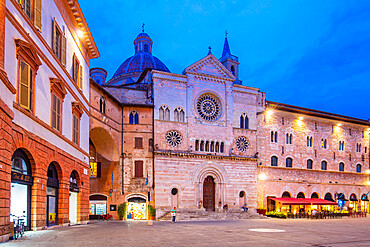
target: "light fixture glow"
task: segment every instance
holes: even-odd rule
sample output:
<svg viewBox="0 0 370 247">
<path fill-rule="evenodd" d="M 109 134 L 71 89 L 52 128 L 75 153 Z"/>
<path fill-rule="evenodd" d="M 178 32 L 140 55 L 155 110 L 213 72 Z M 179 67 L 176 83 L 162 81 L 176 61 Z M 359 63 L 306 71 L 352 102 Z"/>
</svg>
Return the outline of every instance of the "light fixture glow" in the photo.
<svg viewBox="0 0 370 247">
<path fill-rule="evenodd" d="M 84 32 L 82 30 L 78 30 L 77 32 L 77 36 L 80 38 L 83 38 L 84 36 Z"/>
<path fill-rule="evenodd" d="M 338 123 L 337 126 L 339 126 L 339 127 L 343 125 L 340 123 Z"/>
<path fill-rule="evenodd" d="M 271 115 L 272 117 L 273 112 L 274 111 L 270 109 L 266 111 L 266 116 L 270 117 Z"/>
<path fill-rule="evenodd" d="M 303 119 L 303 117 L 299 117 L 299 120 L 302 121 Z"/>
<path fill-rule="evenodd" d="M 370 181 L 367 181 L 366 183 L 369 187 L 370 185 Z"/>
<path fill-rule="evenodd" d="M 267 179 L 267 175 L 264 173 L 260 173 L 258 176 L 259 180 L 266 180 Z"/>
</svg>

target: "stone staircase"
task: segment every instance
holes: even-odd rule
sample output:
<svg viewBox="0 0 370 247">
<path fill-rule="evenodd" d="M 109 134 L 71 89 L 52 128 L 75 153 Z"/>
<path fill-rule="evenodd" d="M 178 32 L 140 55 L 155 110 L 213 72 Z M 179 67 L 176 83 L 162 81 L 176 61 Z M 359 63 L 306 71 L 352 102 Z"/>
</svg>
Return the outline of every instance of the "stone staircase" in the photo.
<svg viewBox="0 0 370 247">
<path fill-rule="evenodd" d="M 221 211 L 219 212 L 214 211 L 212 212 L 208 212 L 203 210 L 181 209 L 177 209 L 176 221 L 201 221 L 224 220 L 247 219 L 261 219 L 268 218 L 259 214 L 253 209 L 246 212 L 242 211 L 238 209 L 232 209 L 226 212 Z M 172 221 L 171 211 L 167 211 L 160 217 L 156 220 L 163 221 Z"/>
</svg>

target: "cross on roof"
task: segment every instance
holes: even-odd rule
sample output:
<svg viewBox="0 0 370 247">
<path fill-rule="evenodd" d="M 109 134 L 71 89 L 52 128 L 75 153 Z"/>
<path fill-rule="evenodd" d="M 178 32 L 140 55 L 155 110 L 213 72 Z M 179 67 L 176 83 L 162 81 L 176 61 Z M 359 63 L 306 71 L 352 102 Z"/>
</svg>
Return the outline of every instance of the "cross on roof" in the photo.
<svg viewBox="0 0 370 247">
<path fill-rule="evenodd" d="M 144 28 L 145 24 L 144 22 L 142 25 L 142 32 L 144 32 Z"/>
</svg>

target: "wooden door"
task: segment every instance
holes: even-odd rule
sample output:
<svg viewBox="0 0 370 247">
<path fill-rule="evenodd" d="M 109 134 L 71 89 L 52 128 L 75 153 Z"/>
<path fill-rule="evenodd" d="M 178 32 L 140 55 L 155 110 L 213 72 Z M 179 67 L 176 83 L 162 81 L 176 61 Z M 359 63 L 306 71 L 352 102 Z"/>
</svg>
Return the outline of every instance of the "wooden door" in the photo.
<svg viewBox="0 0 370 247">
<path fill-rule="evenodd" d="M 215 183 L 213 177 L 209 176 L 204 180 L 203 189 L 203 205 L 207 212 L 208 211 L 214 211 L 215 209 Z"/>
</svg>

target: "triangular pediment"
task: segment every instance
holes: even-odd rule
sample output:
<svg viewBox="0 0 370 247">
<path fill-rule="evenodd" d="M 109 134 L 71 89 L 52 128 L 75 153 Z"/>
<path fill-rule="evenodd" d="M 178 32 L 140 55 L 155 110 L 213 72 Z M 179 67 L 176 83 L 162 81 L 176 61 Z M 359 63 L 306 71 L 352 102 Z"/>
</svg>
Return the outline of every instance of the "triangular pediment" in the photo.
<svg viewBox="0 0 370 247">
<path fill-rule="evenodd" d="M 24 58 L 22 59 L 26 59 L 28 63 L 30 63 L 31 66 L 36 69 L 42 64 L 33 45 L 30 44 L 20 39 L 16 39 L 15 41 L 17 50 L 17 54 L 19 54 Z"/>
<path fill-rule="evenodd" d="M 184 74 L 190 73 L 194 73 L 208 75 L 217 77 L 221 77 L 227 79 L 235 80 L 236 79 L 232 73 L 220 63 L 216 57 L 212 54 L 209 54 L 209 55 L 189 66 L 184 70 Z"/>
</svg>

